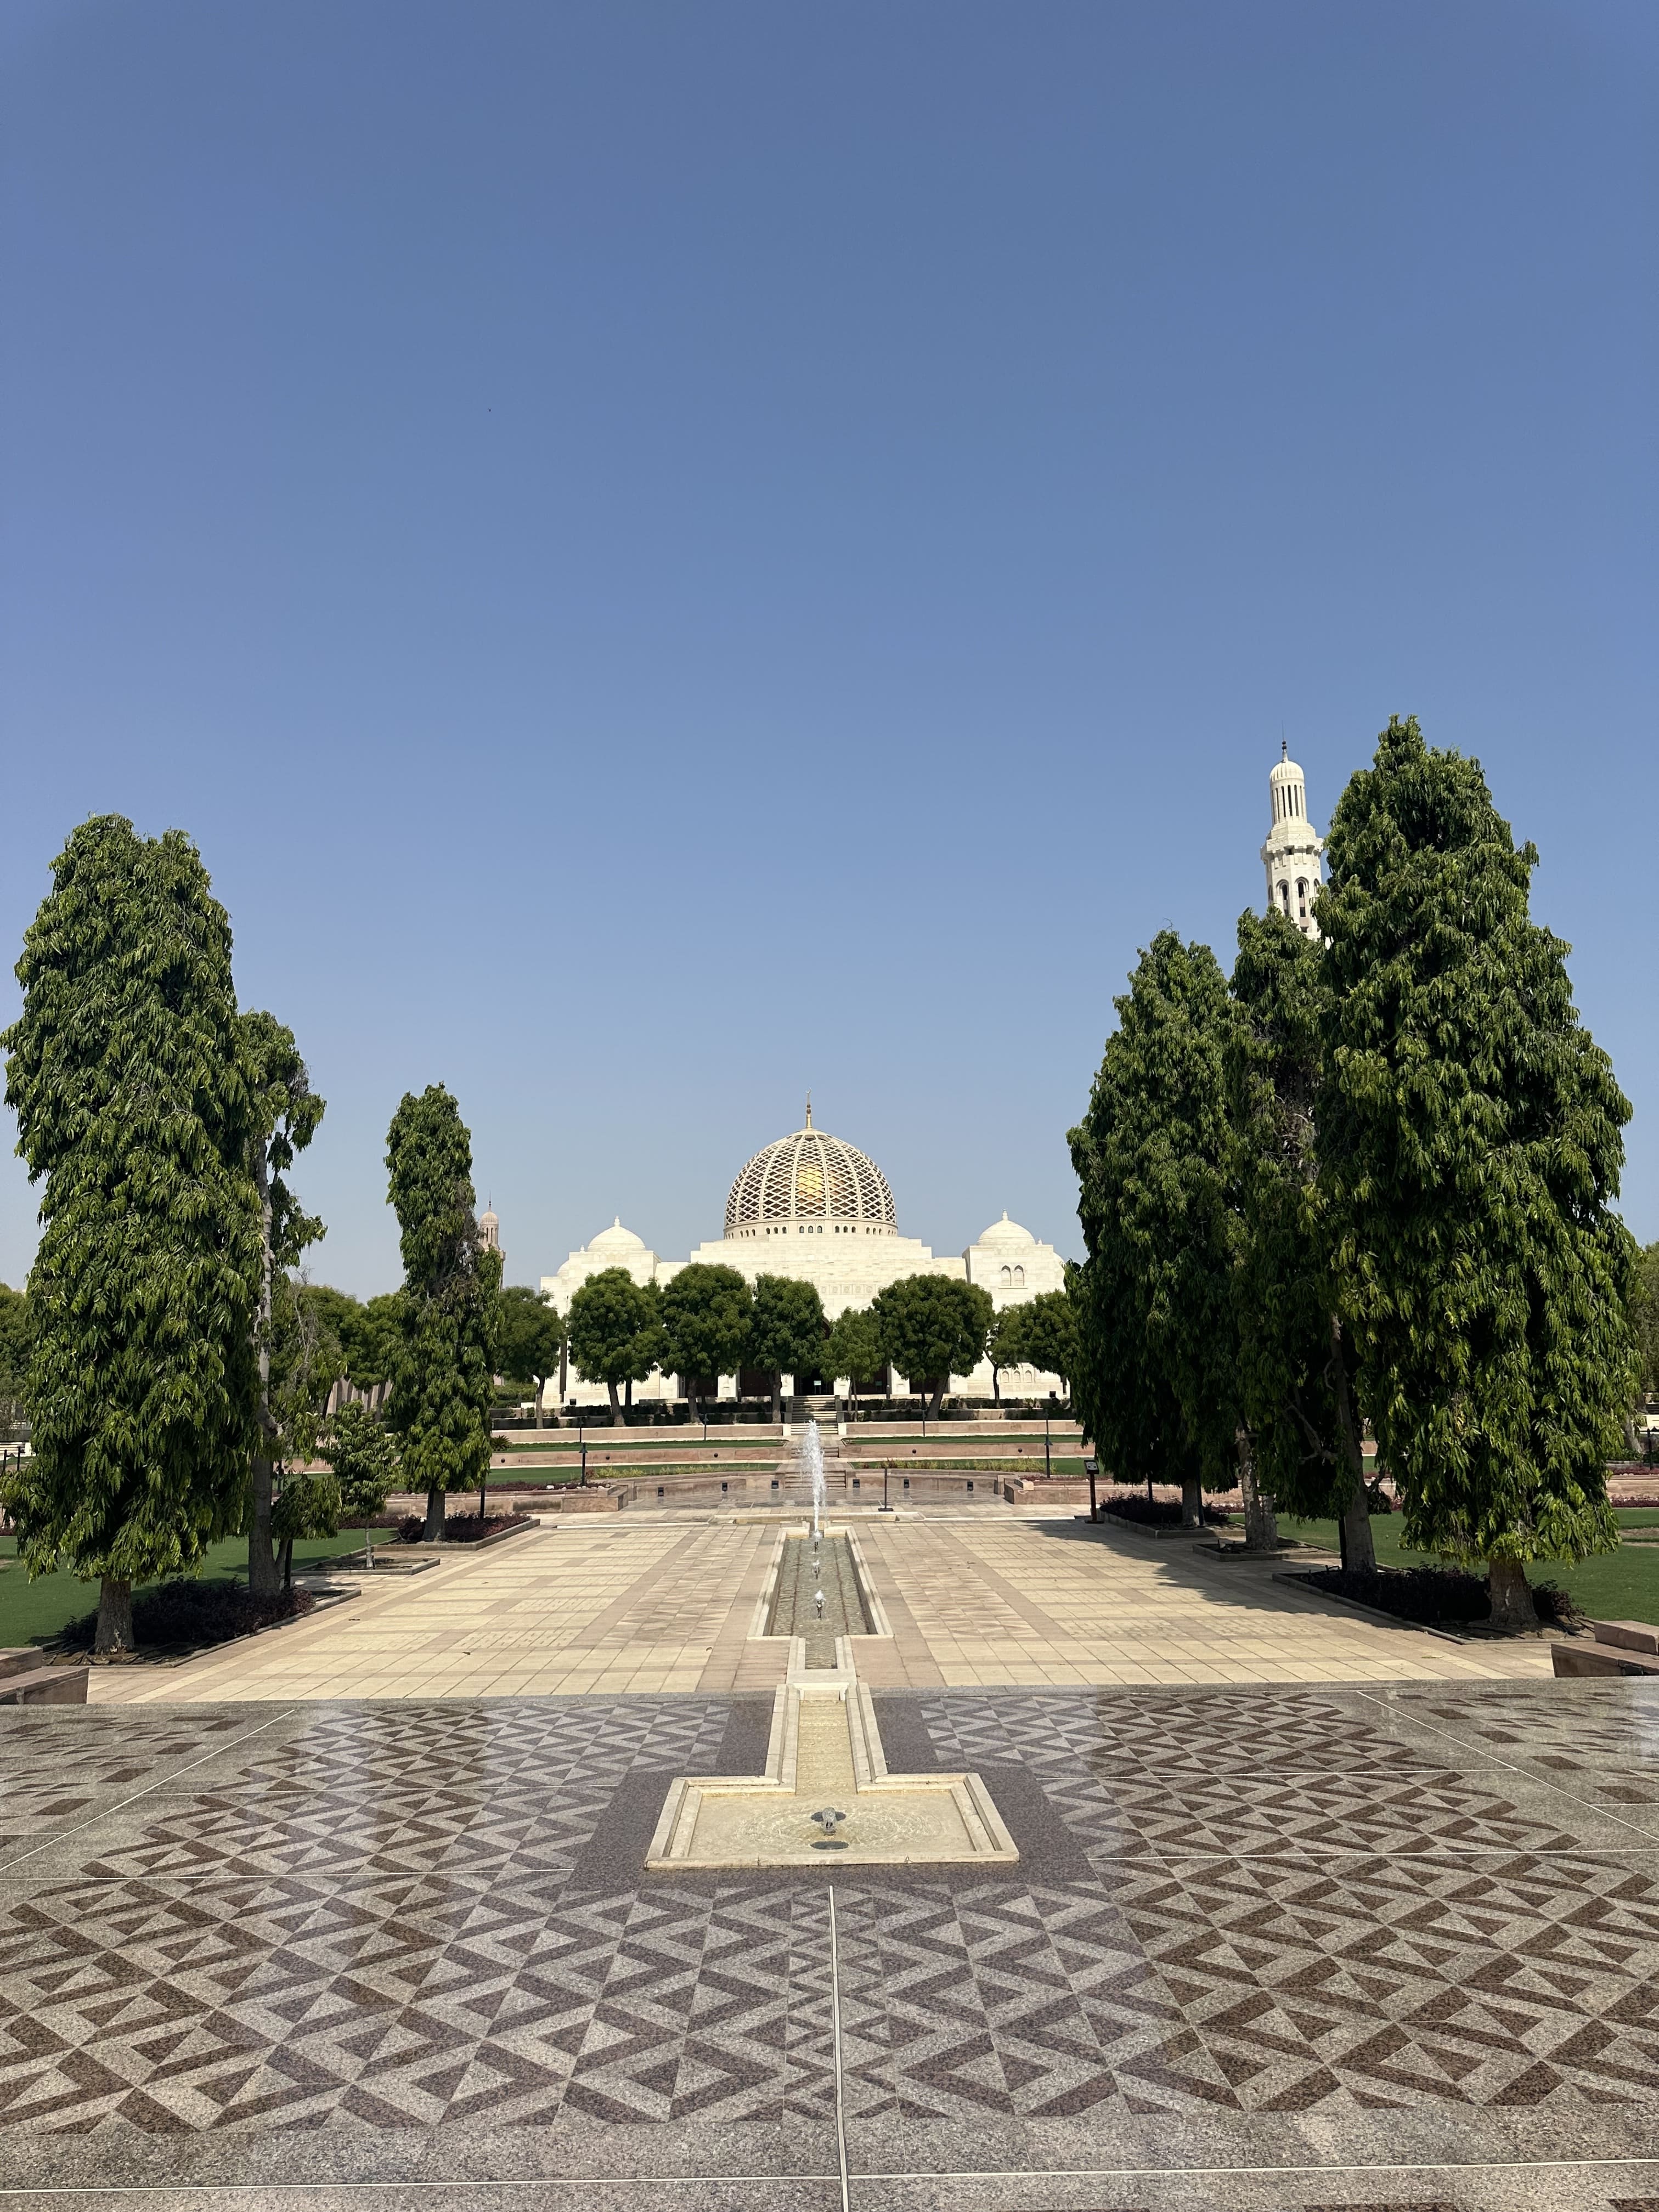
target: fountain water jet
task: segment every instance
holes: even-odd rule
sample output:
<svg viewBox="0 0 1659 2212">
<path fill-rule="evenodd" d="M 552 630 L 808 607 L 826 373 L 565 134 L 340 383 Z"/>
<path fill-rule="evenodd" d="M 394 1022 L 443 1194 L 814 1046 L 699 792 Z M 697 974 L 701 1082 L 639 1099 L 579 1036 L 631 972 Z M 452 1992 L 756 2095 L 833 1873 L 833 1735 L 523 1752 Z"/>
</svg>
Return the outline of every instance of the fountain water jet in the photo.
<svg viewBox="0 0 1659 2212">
<path fill-rule="evenodd" d="M 813 1538 L 816 1545 L 820 1539 L 822 1510 L 826 1494 L 822 1444 L 819 1429 L 815 1419 L 808 1419 L 799 1449 L 799 1461 L 811 1484 L 813 1511 Z"/>
</svg>

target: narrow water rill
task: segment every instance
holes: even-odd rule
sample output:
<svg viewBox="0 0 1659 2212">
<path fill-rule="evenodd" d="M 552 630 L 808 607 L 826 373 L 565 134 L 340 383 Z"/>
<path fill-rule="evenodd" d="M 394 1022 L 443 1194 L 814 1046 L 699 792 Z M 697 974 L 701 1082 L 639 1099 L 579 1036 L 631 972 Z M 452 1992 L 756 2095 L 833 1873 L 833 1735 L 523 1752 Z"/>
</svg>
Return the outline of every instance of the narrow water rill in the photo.
<svg viewBox="0 0 1659 2212">
<path fill-rule="evenodd" d="M 957 1862 L 1014 1863 L 1019 1855 L 983 1783 L 975 1773 L 889 1774 L 869 1688 L 857 1676 L 859 1644 L 889 1634 L 884 1612 L 868 1588 L 855 1540 L 822 1529 L 815 1494 L 815 1529 L 781 1538 L 757 1635 L 789 1641 L 787 1679 L 775 1692 L 765 1773 L 757 1777 L 680 1777 L 671 1785 L 646 1863 L 650 1869 Z"/>
</svg>

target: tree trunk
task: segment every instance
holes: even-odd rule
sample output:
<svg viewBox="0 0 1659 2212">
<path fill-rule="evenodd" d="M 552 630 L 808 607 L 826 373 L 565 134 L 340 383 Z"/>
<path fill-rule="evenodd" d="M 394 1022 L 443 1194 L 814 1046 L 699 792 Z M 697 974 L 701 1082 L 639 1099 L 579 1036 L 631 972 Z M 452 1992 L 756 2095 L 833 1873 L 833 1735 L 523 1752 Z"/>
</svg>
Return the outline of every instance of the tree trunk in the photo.
<svg viewBox="0 0 1659 2212">
<path fill-rule="evenodd" d="M 291 1589 L 292 1576 L 293 1537 L 283 1539 L 282 1546 L 282 1559 L 280 1587 L 285 1592 Z"/>
<path fill-rule="evenodd" d="M 774 1370 L 772 1377 L 772 1420 L 775 1425 L 780 1425 L 781 1420 L 781 1370 Z"/>
<path fill-rule="evenodd" d="M 94 1649 L 95 1654 L 130 1653 L 135 1649 L 131 1582 L 106 1576 L 101 1582 Z"/>
<path fill-rule="evenodd" d="M 994 1405 L 1000 1407 L 1000 1368 L 993 1362 Z"/>
<path fill-rule="evenodd" d="M 1278 1534 L 1273 1502 L 1261 1491 L 1255 1464 L 1251 1439 L 1248 1430 L 1243 1426 L 1236 1432 L 1246 1531 L 1245 1549 L 1255 1552 L 1273 1552 L 1278 1549 Z"/>
<path fill-rule="evenodd" d="M 445 1522 L 445 1492 L 441 1488 L 434 1486 L 428 1489 L 427 1495 L 427 1510 L 422 1540 L 429 1544 L 442 1541 Z"/>
<path fill-rule="evenodd" d="M 1340 1320 L 1334 1315 L 1330 1317 L 1331 1372 L 1344 1462 L 1350 1488 L 1340 1513 L 1340 1547 L 1343 1569 L 1347 1571 L 1375 1573 L 1376 1564 L 1364 1476 L 1363 1450 L 1348 1382 Z"/>
<path fill-rule="evenodd" d="M 532 1377 L 536 1384 L 534 1402 L 535 1407 L 534 1429 L 536 1434 L 540 1435 L 544 1426 L 544 1411 L 546 1377 Z"/>
<path fill-rule="evenodd" d="M 263 1139 L 253 1146 L 253 1169 L 261 1199 L 263 1248 L 261 1284 L 257 1322 L 259 1389 L 258 1413 L 259 1433 L 251 1463 L 251 1505 L 248 1540 L 248 1585 L 251 1596 L 273 1596 L 280 1585 L 271 1536 L 273 1462 L 268 1447 L 272 1425 L 270 1411 L 270 1338 L 272 1314 L 271 1206 L 266 1153 Z"/>
<path fill-rule="evenodd" d="M 933 1416 L 936 1422 L 942 1418 L 942 1410 L 943 1400 L 948 1386 L 949 1376 L 939 1380 L 933 1396 Z"/>
<path fill-rule="evenodd" d="M 1200 1479 L 1195 1475 L 1183 1477 L 1182 1486 L 1182 1525 L 1185 1528 L 1194 1528 L 1202 1527 L 1202 1491 Z"/>
<path fill-rule="evenodd" d="M 1523 1564 L 1516 1561 L 1494 1559 L 1488 1562 L 1488 1589 L 1492 1606 L 1491 1626 L 1502 1632 L 1518 1633 L 1534 1631 L 1538 1626 L 1537 1613 Z"/>
<path fill-rule="evenodd" d="M 613 1381 L 607 1381 L 611 1410 L 611 1425 L 614 1427 L 622 1425 L 621 1410 L 617 1383 Z"/>
</svg>

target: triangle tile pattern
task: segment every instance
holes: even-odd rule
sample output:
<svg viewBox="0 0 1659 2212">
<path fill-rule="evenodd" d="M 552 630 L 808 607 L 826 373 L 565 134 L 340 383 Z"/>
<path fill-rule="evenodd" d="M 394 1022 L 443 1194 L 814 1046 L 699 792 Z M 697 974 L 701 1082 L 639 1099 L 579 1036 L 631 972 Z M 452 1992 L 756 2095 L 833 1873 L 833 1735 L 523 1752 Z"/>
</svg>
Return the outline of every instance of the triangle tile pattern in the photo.
<svg viewBox="0 0 1659 2212">
<path fill-rule="evenodd" d="M 222 1762 L 79 1832 L 0 1885 L 0 2128 L 82 2131 L 118 2123 L 156 2134 L 346 2124 L 425 2130 L 472 2118 L 533 2126 L 561 2112 L 625 2126 L 833 2117 L 830 1977 L 824 1887 L 813 1876 L 644 1876 L 633 1846 L 589 1848 L 625 1781 L 654 1809 L 651 1778 L 714 1768 L 730 1708 L 701 1697 L 317 1709 L 286 1740 L 251 1740 L 232 1781 Z M 956 2120 L 1552 2107 L 1583 2113 L 1644 2106 L 1659 2076 L 1659 1859 L 1589 1848 L 1572 1832 L 1570 1801 L 1521 1793 L 1494 1767 L 1464 1773 L 1316 1691 L 1126 1699 L 1080 1692 L 940 1692 L 921 1702 L 936 1755 L 953 1765 L 1024 1764 L 1082 1847 L 1090 1877 L 1047 1881 L 1034 1861 L 998 1875 L 889 1870 L 836 1881 L 848 2118 Z M 0 1730 L 0 1778 L 41 1770 L 40 1808 L 142 1787 L 157 1743 L 180 1763 L 220 1739 L 125 1711 L 118 1735 L 57 1720 L 48 1738 Z"/>
</svg>

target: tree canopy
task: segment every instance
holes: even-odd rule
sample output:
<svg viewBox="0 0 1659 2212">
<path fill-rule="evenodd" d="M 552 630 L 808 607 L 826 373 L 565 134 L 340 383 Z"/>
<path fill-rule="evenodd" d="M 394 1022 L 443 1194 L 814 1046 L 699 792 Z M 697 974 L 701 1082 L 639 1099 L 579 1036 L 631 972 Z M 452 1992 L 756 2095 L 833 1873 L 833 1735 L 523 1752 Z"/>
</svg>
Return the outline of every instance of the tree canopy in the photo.
<svg viewBox="0 0 1659 2212">
<path fill-rule="evenodd" d="M 1516 848 L 1475 761 L 1426 746 L 1415 720 L 1394 719 L 1381 736 L 1373 767 L 1353 776 L 1336 807 L 1327 846 L 1331 878 L 1318 909 L 1327 942 L 1316 1146 L 1334 1240 L 1338 1293 L 1380 1450 L 1404 1498 L 1406 1541 L 1431 1552 L 1488 1560 L 1494 1617 L 1518 1623 L 1530 1616 L 1523 1563 L 1547 1558 L 1577 1559 L 1617 1541 L 1603 1472 L 1635 1382 L 1629 1315 L 1634 1243 L 1613 1212 L 1630 1108 L 1572 1005 L 1565 945 L 1529 917 L 1534 846 Z"/>
<path fill-rule="evenodd" d="M 608 1389 L 613 1426 L 622 1420 L 620 1386 L 646 1379 L 666 1350 L 657 1285 L 637 1284 L 624 1267 L 600 1270 L 578 1288 L 572 1298 L 567 1331 L 571 1356 L 580 1376 L 587 1382 L 603 1382 Z"/>
<path fill-rule="evenodd" d="M 723 1375 L 738 1373 L 748 1352 L 752 1300 L 748 1283 L 737 1269 L 726 1266 L 692 1263 L 679 1270 L 661 1292 L 661 1317 L 665 1335 L 664 1367 L 684 1380 L 695 1404 Z"/>
<path fill-rule="evenodd" d="M 1086 1258 L 1076 1282 L 1083 1375 L 1072 1378 L 1092 1436 L 1118 1474 L 1181 1482 L 1188 1520 L 1198 1520 L 1201 1482 L 1231 1487 L 1237 1422 L 1227 1182 L 1230 1148 L 1224 1069 L 1231 1014 L 1221 972 L 1209 948 L 1162 932 L 1142 954 L 1127 993 L 1115 1001 L 1121 1025 L 1108 1042 L 1084 1122 L 1070 1133 Z"/>
<path fill-rule="evenodd" d="M 1352 1344 L 1340 1326 L 1314 1139 L 1314 1112 L 1321 1077 L 1320 1015 L 1322 980 L 1320 949 L 1279 911 L 1241 916 L 1231 988 L 1236 1012 L 1226 1053 L 1228 1097 L 1234 1136 L 1231 1200 L 1237 1221 L 1233 1286 L 1239 1395 L 1247 1441 L 1249 1478 L 1281 1509 L 1310 1518 L 1333 1514 L 1340 1524 L 1345 1562 L 1359 1570 L 1375 1565 L 1353 1385 Z"/>
<path fill-rule="evenodd" d="M 781 1373 L 817 1375 L 824 1357 L 827 1327 L 818 1291 L 811 1282 L 762 1273 L 754 1286 L 744 1364 L 771 1376 L 774 1419 L 779 1418 Z"/>
<path fill-rule="evenodd" d="M 861 1384 L 868 1386 L 884 1380 L 884 1366 L 878 1329 L 870 1309 L 848 1308 L 837 1317 L 822 1346 L 820 1371 L 834 1378 L 847 1378 L 855 1401 Z"/>
<path fill-rule="evenodd" d="M 6 1489 L 23 1559 L 34 1575 L 59 1567 L 101 1581 L 96 1648 L 131 1647 L 131 1583 L 195 1567 L 208 1545 L 240 1525 L 257 1426 L 256 1328 L 263 1261 L 260 1203 L 250 1158 L 260 1123 L 246 1066 L 231 972 L 231 930 L 195 848 L 180 831 L 143 840 L 123 817 L 87 821 L 70 837 L 16 963 L 24 1010 L 1 1042 L 9 1055 L 6 1091 L 32 1181 L 43 1182 L 42 1234 L 29 1284 L 31 1346 L 27 1386 L 34 1452 Z"/>
<path fill-rule="evenodd" d="M 969 1376 L 983 1357 L 994 1313 L 990 1295 L 978 1286 L 944 1274 L 915 1274 L 887 1285 L 878 1294 L 870 1309 L 884 1362 L 897 1369 L 915 1388 L 932 1387 L 933 1416 L 939 1417 L 951 1375 Z"/>
<path fill-rule="evenodd" d="M 529 1386 L 534 1389 L 538 1426 L 543 1419 L 544 1385 L 557 1373 L 565 1337 L 565 1322 L 544 1293 L 524 1285 L 502 1289 L 499 1308 L 498 1371 L 506 1381 L 520 1387 Z"/>
<path fill-rule="evenodd" d="M 487 1475 L 490 1455 L 489 1421 L 495 1368 L 500 1254 L 479 1247 L 470 1138 L 455 1100 L 442 1085 L 432 1085 L 418 1097 L 405 1093 L 390 1126 L 386 1160 L 405 1275 L 398 1310 L 398 1332 L 393 1352 L 386 1425 L 400 1437 L 404 1478 L 426 1494 L 428 1539 L 441 1536 L 445 1493 L 473 1487 Z"/>
<path fill-rule="evenodd" d="M 28 1300 L 27 1293 L 0 1284 L 0 1417 L 9 1424 L 18 1418 L 24 1405 L 29 1353 Z"/>
</svg>

